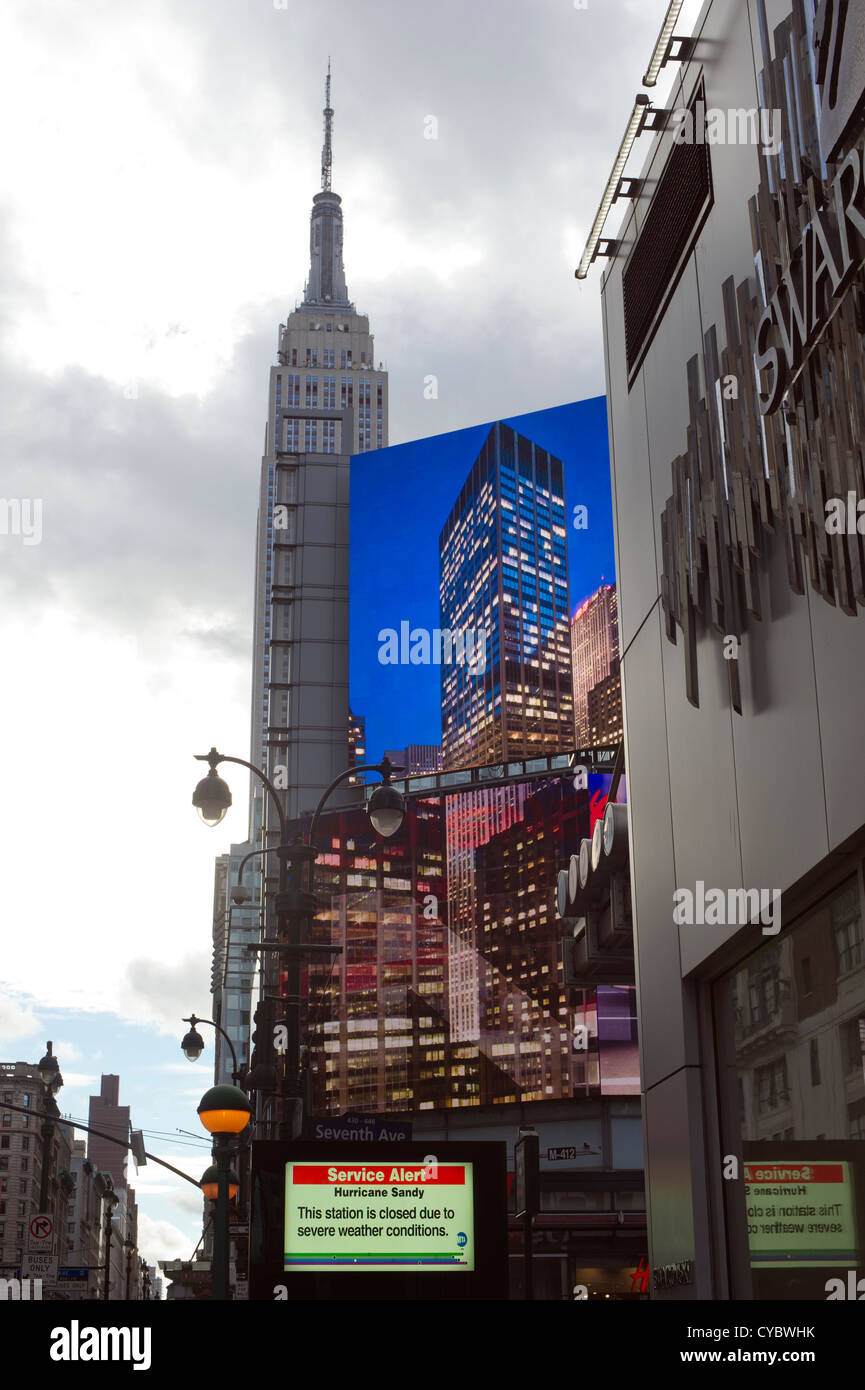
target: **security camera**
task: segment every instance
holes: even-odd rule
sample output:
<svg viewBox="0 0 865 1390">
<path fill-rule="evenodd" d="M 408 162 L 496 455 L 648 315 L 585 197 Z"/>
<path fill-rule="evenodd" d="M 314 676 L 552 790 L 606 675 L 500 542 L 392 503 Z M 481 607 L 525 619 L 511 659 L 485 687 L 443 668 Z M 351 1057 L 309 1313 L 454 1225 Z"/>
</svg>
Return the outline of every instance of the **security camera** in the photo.
<svg viewBox="0 0 865 1390">
<path fill-rule="evenodd" d="M 249 888 L 239 882 L 231 886 L 230 893 L 232 903 L 239 906 L 248 901 L 251 895 Z"/>
</svg>

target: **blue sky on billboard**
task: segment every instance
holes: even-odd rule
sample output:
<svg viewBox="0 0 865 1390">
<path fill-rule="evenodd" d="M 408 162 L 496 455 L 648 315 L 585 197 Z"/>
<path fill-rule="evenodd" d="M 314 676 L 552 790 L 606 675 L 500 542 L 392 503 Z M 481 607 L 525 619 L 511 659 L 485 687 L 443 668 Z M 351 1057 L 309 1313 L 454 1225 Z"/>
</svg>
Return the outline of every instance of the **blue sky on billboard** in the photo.
<svg viewBox="0 0 865 1390">
<path fill-rule="evenodd" d="M 381 664 L 379 633 L 387 628 L 399 633 L 402 622 L 431 633 L 439 626 L 439 535 L 493 422 L 352 457 L 350 508 L 350 702 L 353 712 L 366 718 L 367 757 L 377 761 L 386 750 L 410 745 L 441 742 L 440 665 Z M 604 582 L 616 582 L 605 397 L 600 396 L 506 419 L 506 424 L 562 461 L 564 469 L 571 613 Z M 587 509 L 580 530 L 573 526 L 578 505 Z"/>
</svg>

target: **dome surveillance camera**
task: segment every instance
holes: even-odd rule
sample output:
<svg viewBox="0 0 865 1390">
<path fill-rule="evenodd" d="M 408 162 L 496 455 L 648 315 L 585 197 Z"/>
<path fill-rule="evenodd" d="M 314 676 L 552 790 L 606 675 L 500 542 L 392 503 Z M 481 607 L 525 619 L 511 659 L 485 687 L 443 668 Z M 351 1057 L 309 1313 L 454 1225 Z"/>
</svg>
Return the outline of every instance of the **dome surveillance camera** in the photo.
<svg viewBox="0 0 865 1390">
<path fill-rule="evenodd" d="M 250 896 L 250 891 L 244 884 L 233 884 L 230 890 L 231 899 L 234 904 L 240 906 L 249 900 Z"/>
</svg>

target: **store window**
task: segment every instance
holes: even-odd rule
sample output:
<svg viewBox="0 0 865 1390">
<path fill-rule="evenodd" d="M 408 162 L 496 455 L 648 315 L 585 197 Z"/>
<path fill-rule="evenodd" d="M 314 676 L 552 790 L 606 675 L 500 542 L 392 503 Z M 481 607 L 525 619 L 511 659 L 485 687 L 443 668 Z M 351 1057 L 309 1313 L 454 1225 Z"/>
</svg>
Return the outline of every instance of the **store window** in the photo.
<svg viewBox="0 0 865 1390">
<path fill-rule="evenodd" d="M 865 1058 L 865 943 L 859 875 L 845 881 L 771 941 L 763 944 L 713 987 L 723 1154 L 737 1156 L 742 1179 L 723 1183 L 732 1279 L 731 1297 L 825 1299 L 826 1281 L 865 1264 Z"/>
</svg>

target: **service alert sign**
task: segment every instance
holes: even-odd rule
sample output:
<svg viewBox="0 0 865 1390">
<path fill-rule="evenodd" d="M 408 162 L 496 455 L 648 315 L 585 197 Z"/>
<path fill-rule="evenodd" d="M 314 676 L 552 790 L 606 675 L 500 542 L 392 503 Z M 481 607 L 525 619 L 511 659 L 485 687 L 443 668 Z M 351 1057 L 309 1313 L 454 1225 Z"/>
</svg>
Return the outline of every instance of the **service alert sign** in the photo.
<svg viewBox="0 0 865 1390">
<path fill-rule="evenodd" d="M 343 1161 L 290 1161 L 286 1163 L 284 1269 L 297 1271 L 356 1270 L 393 1272 L 400 1269 L 447 1271 L 475 1270 L 473 1168 L 471 1162 L 449 1162 L 428 1167 L 377 1161 L 365 1164 L 354 1158 Z"/>
<path fill-rule="evenodd" d="M 819 1160 L 811 1162 L 758 1161 L 746 1163 L 744 1168 L 751 1266 L 778 1267 L 793 1264 L 817 1266 L 857 1265 L 858 1245 L 851 1164 L 844 1161 Z"/>
</svg>

